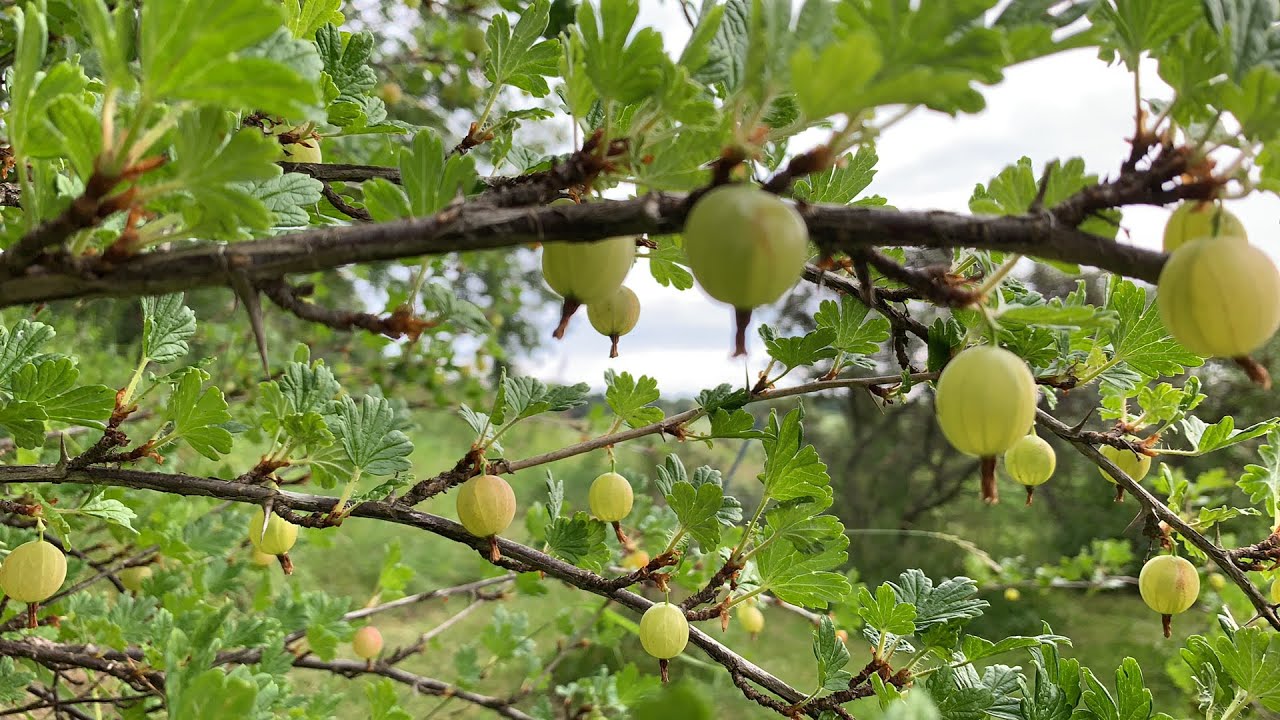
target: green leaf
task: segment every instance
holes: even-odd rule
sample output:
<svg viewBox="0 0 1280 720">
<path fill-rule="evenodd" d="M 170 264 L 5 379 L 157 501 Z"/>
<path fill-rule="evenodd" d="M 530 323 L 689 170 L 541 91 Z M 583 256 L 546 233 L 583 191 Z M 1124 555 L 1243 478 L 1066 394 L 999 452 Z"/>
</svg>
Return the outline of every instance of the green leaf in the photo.
<svg viewBox="0 0 1280 720">
<path fill-rule="evenodd" d="M 975 213 L 998 215 L 1022 215 L 1029 211 L 1038 195 L 1041 181 L 1046 173 L 1048 178 L 1042 204 L 1046 208 L 1051 208 L 1067 200 L 1080 190 L 1097 184 L 1098 176 L 1086 173 L 1083 159 L 1073 158 L 1066 161 L 1054 160 L 1046 164 L 1044 172 L 1040 177 L 1035 174 L 1030 158 L 1023 156 L 1016 164 L 1008 166 L 989 182 L 987 186 L 977 185 L 969 201 L 970 210 Z M 1108 210 L 1088 219 L 1080 225 L 1080 229 L 1102 237 L 1113 238 L 1117 230 L 1120 216 L 1118 212 Z M 1078 266 L 1059 265 L 1065 272 L 1078 273 Z"/>
<path fill-rule="evenodd" d="M 143 315 L 143 340 L 142 349 L 143 357 L 150 362 L 161 363 L 171 362 L 187 354 L 189 350 L 187 340 L 194 335 L 196 328 L 195 313 L 183 304 L 183 295 L 179 293 L 156 297 L 146 297 L 141 300 Z"/>
<path fill-rule="evenodd" d="M 395 685 L 391 680 L 383 678 L 375 682 L 367 683 L 364 689 L 365 694 L 370 706 L 369 720 L 412 720 L 412 716 L 400 707 Z"/>
<path fill-rule="evenodd" d="M 758 477 L 764 485 L 765 495 L 781 501 L 800 498 L 825 496 L 829 491 L 830 478 L 824 465 L 813 446 L 805 444 L 802 425 L 803 409 L 798 407 L 786 415 L 783 421 L 779 424 L 776 411 L 771 411 L 769 421 L 762 441 L 767 455 L 764 470 Z"/>
<path fill-rule="evenodd" d="M 1057 329 L 1109 329 L 1115 326 L 1118 321 L 1117 315 L 1112 311 L 1091 306 L 1077 306 L 1063 305 L 1059 298 L 1054 298 L 1050 303 L 1041 305 L 1018 305 L 1008 307 L 999 314 L 998 319 L 1000 323 L 1013 329 L 1019 326 L 1034 326 Z"/>
<path fill-rule="evenodd" d="M 353 466 L 368 474 L 383 476 L 404 472 L 411 468 L 408 458 L 414 447 L 404 433 L 396 429 L 390 402 L 383 398 L 365 395 L 359 404 L 349 396 L 344 396 L 338 404 L 332 424 L 332 431 L 344 449 Z"/>
<path fill-rule="evenodd" d="M 664 51 L 662 37 L 654 28 L 649 27 L 633 30 L 639 10 L 639 0 L 599 0 L 599 2 L 584 2 L 578 6 L 577 21 L 572 30 L 576 40 L 582 44 L 586 72 L 599 97 L 626 105 L 634 104 L 659 93 L 664 83 L 664 75 L 669 72 L 672 64 Z"/>
<path fill-rule="evenodd" d="M 210 387 L 201 392 L 201 387 L 208 376 L 205 372 L 196 368 L 189 368 L 173 385 L 173 389 L 166 406 L 165 419 L 175 424 L 168 440 L 181 439 L 202 455 L 212 460 L 218 460 L 220 456 L 231 451 L 232 443 L 231 433 L 222 426 L 232 419 L 220 388 Z"/>
<path fill-rule="evenodd" d="M 989 688 L 979 685 L 958 684 L 956 676 L 961 672 L 944 665 L 941 669 L 928 677 L 925 686 L 943 717 L 956 720 L 981 720 L 987 717 L 990 710 L 996 701 L 995 695 Z"/>
<path fill-rule="evenodd" d="M 560 47 L 557 39 L 537 42 L 548 25 L 550 10 L 550 0 L 535 0 L 522 14 L 515 28 L 511 28 L 506 15 L 500 12 L 492 16 L 485 34 L 489 55 L 485 68 L 485 77 L 496 86 L 512 85 L 536 97 L 544 97 L 551 91 L 543 76 L 554 76 L 558 70 Z"/>
<path fill-rule="evenodd" d="M 875 166 L 879 159 L 872 146 L 860 146 L 856 154 L 847 154 L 829 169 L 800 178 L 795 184 L 794 196 L 811 203 L 847 204 L 853 203 L 860 193 L 870 185 L 876 173 Z"/>
<path fill-rule="evenodd" d="M 370 32 L 350 33 L 340 32 L 335 25 L 330 24 L 318 29 L 315 34 L 315 41 L 324 66 L 324 73 L 338 90 L 337 101 L 361 103 L 362 97 L 377 85 L 377 75 L 369 64 L 373 52 L 374 38 Z"/>
<path fill-rule="evenodd" d="M 190 718 L 194 720 L 214 720 L 231 717 L 249 717 L 254 709 L 258 688 L 253 682 L 242 677 L 231 677 L 221 669 L 211 668 L 198 674 L 185 683 L 180 695 L 181 699 L 171 711 L 174 717 Z M 156 6 L 165 3 L 151 3 Z"/>
<path fill-rule="evenodd" d="M 1132 370 L 1148 378 L 1182 375 L 1187 367 L 1197 367 L 1203 364 L 1203 360 L 1177 343 L 1163 326 L 1154 303 L 1149 303 L 1145 292 L 1130 280 L 1116 278 L 1108 298 L 1107 308 L 1116 311 L 1120 321 L 1108 335 L 1113 349 L 1109 363 L 1115 365 L 1122 363 Z"/>
<path fill-rule="evenodd" d="M 1225 416 L 1218 423 L 1207 425 L 1197 417 L 1189 416 L 1182 420 L 1182 429 L 1188 440 L 1195 448 L 1198 454 L 1208 453 L 1267 434 L 1280 425 L 1280 418 L 1274 418 L 1257 423 L 1241 430 L 1235 430 L 1233 416 Z"/>
<path fill-rule="evenodd" d="M 400 540 L 396 538 L 389 542 L 386 547 L 387 551 L 380 570 L 378 584 L 378 594 L 383 601 L 394 600 L 404 596 L 404 591 L 408 581 L 413 578 L 415 573 L 411 567 L 401 562 L 402 554 Z"/>
<path fill-rule="evenodd" d="M 860 588 L 858 595 L 858 615 L 871 627 L 882 633 L 889 633 L 899 636 L 909 636 L 915 633 L 916 608 L 909 603 L 899 602 L 892 587 L 888 582 L 878 587 L 874 596 L 866 587 Z"/>
<path fill-rule="evenodd" d="M 201 0 L 172 0 L 158 3 L 144 3 L 141 12 L 140 54 L 144 95 L 155 99 L 184 100 L 213 105 L 270 110 L 288 116 L 300 116 L 304 107 L 318 100 L 317 86 L 289 66 L 265 57 L 256 57 L 246 51 L 273 34 L 284 19 L 280 4 L 264 0 L 228 0 L 212 3 Z"/>
<path fill-rule="evenodd" d="M 721 409 L 732 411 L 742 408 L 750 399 L 750 394 L 746 389 L 736 388 L 726 383 L 711 389 L 701 391 L 696 398 L 696 402 L 709 414 Z"/>
<path fill-rule="evenodd" d="M 404 191 L 408 196 L 413 216 L 423 217 L 435 214 L 462 196 L 465 189 L 472 187 L 477 179 L 474 157 L 470 155 L 460 155 L 446 152 L 443 141 L 433 129 L 423 129 L 416 134 L 410 146 L 401 150 L 400 167 Z"/>
<path fill-rule="evenodd" d="M 614 413 L 630 427 L 637 427 L 658 422 L 664 417 L 662 410 L 650 405 L 660 398 L 656 379 L 642 375 L 637 381 L 627 372 L 618 374 L 610 370 L 605 373 L 607 388 L 605 395 L 607 403 Z"/>
<path fill-rule="evenodd" d="M 1238 630 L 1233 637 L 1218 637 L 1214 645 L 1223 669 L 1240 688 L 1273 709 L 1275 704 L 1280 702 L 1280 635 L 1258 628 L 1251 627 Z"/>
<path fill-rule="evenodd" d="M 290 410 L 295 413 L 321 412 L 326 411 L 341 388 L 331 371 L 320 360 L 309 364 L 298 362 L 292 362 L 288 364 L 278 382 L 279 389 Z"/>
<path fill-rule="evenodd" d="M 803 553 L 785 541 L 772 542 L 753 556 L 760 576 L 760 585 L 784 601 L 810 608 L 823 608 L 829 603 L 845 602 L 853 589 L 845 575 L 829 571 L 847 562 L 848 537 L 841 536 L 817 553 Z"/>
<path fill-rule="evenodd" d="M 507 377 L 502 385 L 505 396 L 505 411 L 514 413 L 516 419 L 522 419 L 546 412 L 562 412 L 585 404 L 589 386 L 584 383 L 568 386 L 547 386 L 535 379 L 527 377 L 523 378 Z M 497 411 L 492 413 L 495 421 L 501 423 L 504 414 Z"/>
<path fill-rule="evenodd" d="M 915 624 L 918 631 L 923 631 L 933 626 L 956 621 L 966 621 L 980 616 L 989 603 L 976 597 L 977 591 L 976 582 L 966 577 L 957 577 L 945 580 L 935 587 L 932 580 L 918 569 L 910 569 L 901 574 L 897 583 L 889 583 L 900 602 L 911 604 L 916 608 Z"/>
<path fill-rule="evenodd" d="M 771 508 L 765 515 L 765 526 L 769 537 L 776 536 L 784 538 L 799 549 L 815 551 L 832 542 L 844 533 L 844 526 L 835 516 L 820 514 L 831 505 L 832 497 L 829 491 L 828 494 L 818 499 L 805 499 L 789 501 Z"/>
<path fill-rule="evenodd" d="M 890 337 L 890 324 L 886 319 L 877 315 L 869 317 L 871 311 L 865 305 L 848 296 L 842 296 L 839 301 L 824 300 L 813 317 L 819 328 L 828 328 L 836 333 L 831 345 L 841 352 L 854 357 L 849 361 L 859 364 L 865 364 L 857 359 L 879 352 L 880 345 Z"/>
<path fill-rule="evenodd" d="M 285 24 L 295 38 L 310 39 L 319 28 L 327 24 L 341 25 L 345 19 L 340 11 L 342 0 L 286 0 L 283 4 L 286 18 Z"/>
<path fill-rule="evenodd" d="M 1036 648 L 1048 643 L 1061 643 L 1070 644 L 1070 639 L 1063 636 L 1048 634 L 1036 636 L 1011 636 L 994 643 L 978 636 L 966 635 L 962 638 L 961 650 L 966 660 L 973 662 L 1019 649 Z"/>
<path fill-rule="evenodd" d="M 34 449 L 42 447 L 45 439 L 45 424 L 46 416 L 44 410 L 34 403 L 22 401 L 12 401 L 0 407 L 0 428 L 4 429 L 12 436 L 17 447 Z"/>
<path fill-rule="evenodd" d="M 813 642 L 813 652 L 818 664 L 818 685 L 824 689 L 835 691 L 848 689 L 852 674 L 843 669 L 851 659 L 847 647 L 836 635 L 834 625 L 829 617 L 823 616 L 814 631 Z"/>
<path fill-rule="evenodd" d="M 102 520 L 135 533 L 132 523 L 137 517 L 134 511 L 118 500 L 105 497 L 100 493 L 96 493 L 87 499 L 75 512 Z"/>
<path fill-rule="evenodd" d="M 101 429 L 114 408 L 115 392 L 102 384 L 74 387 L 80 373 L 70 358 L 58 358 L 25 365 L 12 377 L 11 392 L 15 400 L 32 402 L 40 406 L 49 420 L 74 425 L 79 425 Z"/>
<path fill-rule="evenodd" d="M 1101 720 L 1145 720 L 1152 715 L 1152 694 L 1145 686 L 1141 669 L 1135 659 L 1126 657 L 1116 672 L 1116 697 L 1112 696 L 1105 687 L 1087 667 L 1082 669 L 1084 684 L 1082 695 L 1083 708 L 1077 710 L 1083 717 Z"/>
<path fill-rule="evenodd" d="M 1267 142 L 1274 139 L 1280 131 L 1280 72 L 1271 67 L 1255 67 L 1237 84 L 1227 84 L 1221 89 L 1220 106 L 1234 115 L 1240 124 L 1240 133 L 1247 138 L 1259 142 Z M 1280 47 L 1276 58 L 1280 62 Z"/>
<path fill-rule="evenodd" d="M 776 338 L 768 325 L 761 325 L 760 332 L 770 356 L 782 364 L 788 370 L 796 367 L 812 365 L 820 360 L 835 357 L 837 350 L 831 346 L 836 337 L 836 331 L 830 328 L 821 327 L 801 337 Z"/>
<path fill-rule="evenodd" d="M 1093 19 L 1106 23 L 1105 37 L 1102 48 L 1116 51 L 1130 72 L 1137 72 L 1139 59 L 1147 51 L 1156 56 L 1166 43 L 1185 32 L 1199 15 L 1196 0 L 1112 0 L 1097 3 Z"/>
<path fill-rule="evenodd" d="M 798 103 L 806 118 L 816 120 L 840 113 L 853 116 L 866 108 L 871 97 L 866 88 L 880 70 L 884 60 L 878 48 L 876 38 L 870 34 L 853 32 L 819 52 L 809 45 L 802 45 L 790 56 L 790 74 Z M 842 68 L 840 73 L 827 72 L 828 68 Z"/>
<path fill-rule="evenodd" d="M 281 173 L 277 167 L 274 176 L 269 179 L 252 183 L 251 196 L 262 204 L 274 217 L 271 222 L 273 227 L 304 227 L 309 225 L 311 216 L 307 209 L 315 206 L 323 197 L 323 182 L 301 173 Z"/>
<path fill-rule="evenodd" d="M 1274 27 L 1277 17 L 1276 4 L 1270 0 L 1202 0 L 1202 6 L 1219 45 L 1226 41 L 1230 76 L 1237 82 L 1244 78 L 1255 66 L 1264 65 L 1275 67 L 1280 63 L 1280 35 Z"/>
<path fill-rule="evenodd" d="M 42 323 L 22 319 L 15 323 L 11 330 L 0 325 L 0 386 L 8 386 L 14 373 L 39 356 L 39 348 L 55 336 L 53 328 Z"/>
<path fill-rule="evenodd" d="M 688 259 L 677 237 L 670 235 L 651 236 L 658 246 L 649 250 L 648 257 L 650 272 L 653 277 L 660 285 L 686 291 L 693 287 L 693 276 L 687 268 Z"/>
<path fill-rule="evenodd" d="M 571 518 L 557 517 L 545 527 L 546 542 L 551 552 L 571 563 L 591 569 L 601 569 L 612 554 L 605 543 L 607 534 L 605 524 L 591 518 L 586 512 L 577 512 Z"/>
<path fill-rule="evenodd" d="M 1183 661 L 1189 666 L 1196 689 L 1195 698 L 1199 707 L 1205 711 L 1206 718 L 1219 718 L 1234 698 L 1235 688 L 1230 677 L 1224 670 L 1215 649 L 1205 637 L 1198 635 L 1189 637 L 1180 652 Z"/>
<path fill-rule="evenodd" d="M 26 689 L 29 684 L 36 680 L 35 676 L 24 669 L 20 669 L 12 657 L 0 658 L 0 702 L 16 707 L 23 698 L 27 697 Z"/>
<path fill-rule="evenodd" d="M 1245 472 L 1237 484 L 1245 493 L 1249 494 L 1252 503 L 1264 503 L 1268 513 L 1272 515 L 1275 526 L 1280 526 L 1280 429 L 1272 429 L 1267 436 L 1266 444 L 1259 447 L 1258 452 L 1265 465 L 1250 464 L 1245 467 Z"/>
<path fill-rule="evenodd" d="M 689 482 L 677 482 L 666 496 L 668 504 L 675 513 L 683 530 L 698 541 L 706 552 L 712 551 L 720 545 L 720 523 L 718 517 L 723 501 L 723 489 L 714 483 L 706 483 L 696 488 Z"/>
<path fill-rule="evenodd" d="M 708 438 L 726 438 L 753 439 L 763 437 L 763 432 L 754 429 L 756 421 L 755 417 L 745 410 L 739 409 L 730 412 L 723 409 L 717 409 L 709 415 L 710 428 L 707 435 Z"/>
</svg>

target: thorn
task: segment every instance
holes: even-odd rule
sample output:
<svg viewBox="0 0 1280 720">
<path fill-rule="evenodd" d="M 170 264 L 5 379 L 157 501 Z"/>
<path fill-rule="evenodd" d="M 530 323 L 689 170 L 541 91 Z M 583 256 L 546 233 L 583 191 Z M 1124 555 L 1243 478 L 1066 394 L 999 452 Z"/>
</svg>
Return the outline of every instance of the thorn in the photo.
<svg viewBox="0 0 1280 720">
<path fill-rule="evenodd" d="M 230 276 L 232 288 L 247 312 L 264 373 L 264 379 L 269 380 L 271 375 L 259 293 L 256 287 L 251 284 L 246 273 L 242 271 L 233 271 Z"/>
<path fill-rule="evenodd" d="M 1074 426 L 1071 429 L 1072 434 L 1078 434 L 1089 420 L 1096 409 L 1097 408 L 1090 408 L 1089 412 Z"/>
<path fill-rule="evenodd" d="M 54 467 L 61 473 L 65 475 L 70 461 L 70 457 L 66 445 L 66 434 L 62 432 L 59 436 L 60 445 L 59 452 L 59 459 Z"/>
</svg>

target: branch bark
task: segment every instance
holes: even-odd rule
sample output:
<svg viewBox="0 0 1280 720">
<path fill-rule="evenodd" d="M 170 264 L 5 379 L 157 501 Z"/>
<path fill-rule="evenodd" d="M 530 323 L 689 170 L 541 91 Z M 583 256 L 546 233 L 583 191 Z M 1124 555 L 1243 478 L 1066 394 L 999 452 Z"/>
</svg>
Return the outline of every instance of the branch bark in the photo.
<svg viewBox="0 0 1280 720">
<path fill-rule="evenodd" d="M 159 294 L 228 284 L 231 271 L 242 272 L 254 283 L 294 273 L 314 272 L 348 265 L 444 253 L 508 248 L 546 240 L 585 242 L 620 235 L 680 232 L 689 206 L 685 195 L 653 194 L 630 200 L 564 206 L 500 207 L 474 200 L 430 217 L 354 226 L 321 228 L 233 245 L 209 245 L 146 253 L 113 263 L 101 258 L 58 258 L 0 284 L 0 307 L 76 297 L 124 297 Z M 987 217 L 937 211 L 909 212 L 866 207 L 813 205 L 802 209 L 812 238 L 825 252 L 851 252 L 879 246 L 974 247 L 1095 266 L 1115 273 L 1154 282 L 1165 259 L 1164 254 L 1129 246 L 1064 225 L 1051 215 Z"/>
</svg>

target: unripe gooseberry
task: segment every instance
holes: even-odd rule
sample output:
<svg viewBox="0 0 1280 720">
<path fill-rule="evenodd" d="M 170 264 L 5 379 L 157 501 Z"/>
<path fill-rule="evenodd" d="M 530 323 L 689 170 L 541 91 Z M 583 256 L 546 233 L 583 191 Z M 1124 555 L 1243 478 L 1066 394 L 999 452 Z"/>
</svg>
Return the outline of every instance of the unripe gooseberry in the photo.
<svg viewBox="0 0 1280 720">
<path fill-rule="evenodd" d="M 352 646 L 355 653 L 358 657 L 367 660 L 373 659 L 381 652 L 383 645 L 383 639 L 378 629 L 370 624 L 356 630 L 352 639 Z"/>
<path fill-rule="evenodd" d="M 650 561 L 650 555 L 645 551 L 641 550 L 637 550 L 626 555 L 622 561 L 622 566 L 627 569 L 638 570 L 648 565 Z"/>
<path fill-rule="evenodd" d="M 700 286 L 713 298 L 736 308 L 735 355 L 745 355 L 745 334 L 752 308 L 775 302 L 799 280 L 809 255 L 808 230 L 803 219 L 793 207 L 776 196 L 753 185 L 735 184 L 720 186 L 706 193 L 695 203 L 686 220 L 683 236 L 690 267 Z"/>
<path fill-rule="evenodd" d="M 393 106 L 399 104 L 403 97 L 403 90 L 399 84 L 393 82 L 389 82 L 381 85 L 378 92 L 379 96 L 387 106 Z"/>
<path fill-rule="evenodd" d="M 745 631 L 753 635 L 760 633 L 763 629 L 765 624 L 765 619 L 761 610 L 756 606 L 752 604 L 744 604 L 736 612 L 737 619 Z"/>
<path fill-rule="evenodd" d="M 1225 576 L 1219 573 L 1215 572 L 1208 575 L 1208 581 L 1211 588 L 1216 591 L 1221 591 L 1226 588 L 1227 582 Z"/>
<path fill-rule="evenodd" d="M 632 508 L 634 496 L 631 486 L 625 477 L 615 472 L 603 473 L 595 479 L 589 489 L 589 506 L 593 515 L 605 522 L 619 522 L 628 515 Z"/>
<path fill-rule="evenodd" d="M 1280 326 L 1280 274 L 1267 254 L 1252 245 L 1241 235 L 1192 240 L 1172 253 L 1160 273 L 1156 300 L 1161 318 L 1173 337 L 1191 351 L 1206 357 L 1243 357 L 1261 347 Z"/>
<path fill-rule="evenodd" d="M 1020 592 L 1017 588 L 1009 587 L 1004 592 L 1004 597 L 1007 602 L 1016 602 L 1020 600 Z"/>
<path fill-rule="evenodd" d="M 132 592 L 137 593 L 141 591 L 143 581 L 152 576 L 153 572 L 152 568 L 148 565 L 132 566 L 119 571 L 118 576 L 121 584 L 128 590 Z"/>
<path fill-rule="evenodd" d="M 54 595 L 62 585 L 66 575 L 67 565 L 65 555 L 55 546 L 43 540 L 33 540 L 18 546 L 7 556 L 0 571 L 0 587 L 7 596 L 17 601 L 27 603 L 39 603 Z"/>
<path fill-rule="evenodd" d="M 656 658 L 664 660 L 672 658 L 680 654 L 688 643 L 689 626 L 683 611 L 676 605 L 666 602 L 653 604 L 642 616 L 639 633 L 642 646 L 647 653 Z"/>
<path fill-rule="evenodd" d="M 963 350 L 945 366 L 936 384 L 936 417 L 944 436 L 960 452 L 982 458 L 982 497 L 991 504 L 999 500 L 995 483 L 995 457 L 1009 450 L 1027 434 L 1035 418 L 1037 395 L 1035 380 L 1025 362 L 1015 354 L 996 346 L 982 345 Z"/>
<path fill-rule="evenodd" d="M 1099 448 L 1099 452 L 1105 457 L 1120 468 L 1123 472 L 1136 482 L 1140 482 L 1148 474 L 1153 458 L 1144 454 L 1140 455 L 1128 450 L 1106 445 Z M 1107 472 L 1099 467 L 1100 474 L 1110 483 L 1116 484 L 1115 479 Z"/>
<path fill-rule="evenodd" d="M 1179 205 L 1170 216 L 1164 229 L 1163 238 L 1163 248 L 1166 253 L 1171 253 L 1188 242 L 1206 237 L 1229 236 L 1247 237 L 1244 226 L 1236 216 L 1216 202 L 1189 200 Z"/>
<path fill-rule="evenodd" d="M 249 540 L 254 547 L 261 552 L 270 555 L 282 555 L 288 552 L 295 544 L 298 534 L 298 527 L 286 521 L 273 513 L 267 522 L 265 532 L 263 530 L 265 514 L 260 506 L 255 511 L 250 520 L 249 527 Z"/>
<path fill-rule="evenodd" d="M 294 143 L 282 145 L 283 159 L 290 162 L 309 163 L 322 163 L 322 153 L 320 147 L 320 138 L 313 135 L 309 135 L 300 138 Z"/>
<path fill-rule="evenodd" d="M 251 547 L 251 562 L 259 566 L 267 566 L 277 562 L 275 556 L 263 552 L 255 547 Z"/>
<path fill-rule="evenodd" d="M 1139 576 L 1139 590 L 1144 601 L 1150 608 L 1163 616 L 1164 633 L 1165 637 L 1171 637 L 1170 620 L 1172 615 L 1181 613 L 1193 606 L 1198 597 L 1200 587 L 1199 576 L 1194 566 L 1184 558 L 1171 555 L 1161 555 L 1151 558 L 1143 567 Z"/>
<path fill-rule="evenodd" d="M 1005 469 L 1016 482 L 1026 487 L 1027 497 L 1026 504 L 1031 505 L 1035 487 L 1048 481 L 1056 468 L 1056 455 L 1050 444 L 1033 432 L 1018 440 L 1004 455 Z"/>
<path fill-rule="evenodd" d="M 626 235 L 593 242 L 548 242 L 543 245 L 542 268 L 544 278 L 551 289 L 564 298 L 560 323 L 553 333 L 553 337 L 562 339 L 570 318 L 582 304 L 590 305 L 608 300 L 622 285 L 634 261 L 635 253 L 635 239 Z"/>
<path fill-rule="evenodd" d="M 466 530 L 474 536 L 483 538 L 498 535 L 509 527 L 514 518 L 516 507 L 516 498 L 510 485 L 500 477 L 492 475 L 480 475 L 467 481 L 460 486 L 456 501 L 457 510 L 460 521 Z"/>
<path fill-rule="evenodd" d="M 588 305 L 588 319 L 595 330 L 611 339 L 610 358 L 618 357 L 618 343 L 620 337 L 627 334 L 636 326 L 640 312 L 640 306 L 637 295 L 629 288 L 621 286 L 616 292 L 604 301 Z"/>
<path fill-rule="evenodd" d="M 1272 603 L 1280 604 L 1280 577 L 1272 582 L 1270 589 L 1270 598 Z"/>
</svg>

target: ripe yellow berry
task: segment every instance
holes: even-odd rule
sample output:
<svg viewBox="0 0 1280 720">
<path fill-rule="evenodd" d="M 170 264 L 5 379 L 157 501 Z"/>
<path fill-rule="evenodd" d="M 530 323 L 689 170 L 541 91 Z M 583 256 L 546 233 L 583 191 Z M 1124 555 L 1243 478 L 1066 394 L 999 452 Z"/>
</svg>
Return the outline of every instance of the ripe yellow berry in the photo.
<svg viewBox="0 0 1280 720">
<path fill-rule="evenodd" d="M 1163 248 L 1166 253 L 1172 252 L 1188 242 L 1205 237 L 1228 236 L 1248 237 L 1241 221 L 1235 215 L 1215 202 L 1193 201 L 1184 202 L 1175 209 L 1168 220 L 1163 233 Z"/>
<path fill-rule="evenodd" d="M 381 652 L 383 645 L 383 639 L 378 629 L 370 624 L 359 629 L 353 634 L 352 644 L 355 654 L 362 659 L 369 660 L 374 658 Z"/>
<path fill-rule="evenodd" d="M 20 545 L 9 554 L 0 568 L 0 587 L 7 596 L 19 602 L 30 603 L 42 602 L 56 593 L 65 580 L 67 567 L 65 555 L 55 546 L 43 540 L 35 540 Z"/>
<path fill-rule="evenodd" d="M 1017 602 L 1021 598 L 1018 588 L 1009 587 L 1004 592 L 1004 597 L 1007 602 Z"/>
<path fill-rule="evenodd" d="M 1261 347 L 1280 326 L 1280 274 L 1267 254 L 1252 245 L 1242 236 L 1204 237 L 1188 242 L 1171 254 L 1158 279 L 1157 304 L 1161 318 L 1172 335 L 1189 350 L 1205 357 L 1243 357 Z"/>
<path fill-rule="evenodd" d="M 1110 446 L 1103 446 L 1099 448 L 1099 452 L 1117 466 L 1136 482 L 1140 482 L 1149 472 L 1152 462 L 1152 457 L 1145 455 L 1138 455 L 1131 451 Z M 1099 468 L 1100 474 L 1109 482 L 1116 484 L 1114 478 L 1104 470 Z"/>
<path fill-rule="evenodd" d="M 506 530 L 514 518 L 516 507 L 516 498 L 510 485 L 500 477 L 492 475 L 482 475 L 470 479 L 459 488 L 456 501 L 457 512 L 461 523 L 470 534 L 477 537 L 489 537 L 497 535 Z"/>
<path fill-rule="evenodd" d="M 617 522 L 625 518 L 631 510 L 634 498 L 631 486 L 624 476 L 613 472 L 600 474 L 593 482 L 589 490 L 589 505 L 593 515 L 605 522 Z"/>
<path fill-rule="evenodd" d="M 642 616 L 639 633 L 642 646 L 648 654 L 659 659 L 670 659 L 680 654 L 688 643 L 689 626 L 683 611 L 676 605 L 665 602 L 653 604 Z"/>
<path fill-rule="evenodd" d="M 1199 576 L 1194 566 L 1184 558 L 1170 555 L 1161 555 L 1151 558 L 1143 567 L 1139 576 L 1139 590 L 1144 601 L 1150 608 L 1163 616 L 1165 638 L 1171 636 L 1170 619 L 1172 615 L 1179 614 L 1190 608 L 1197 600 L 1200 587 Z"/>
<path fill-rule="evenodd" d="M 637 550 L 628 554 L 622 559 L 622 567 L 632 570 L 638 570 L 648 565 L 650 561 L 650 557 L 648 553 L 642 550 Z"/>
<path fill-rule="evenodd" d="M 763 613 L 758 607 L 753 604 L 743 604 L 736 612 L 737 618 L 742 627 L 745 631 L 754 635 L 760 633 L 763 629 L 765 625 L 765 619 Z"/>
<path fill-rule="evenodd" d="M 265 515 L 263 508 L 258 507 L 250 519 L 248 536 L 251 543 L 260 552 L 270 555 L 281 555 L 287 553 L 296 542 L 299 528 L 273 513 L 267 522 L 265 532 L 263 530 Z"/>
</svg>

